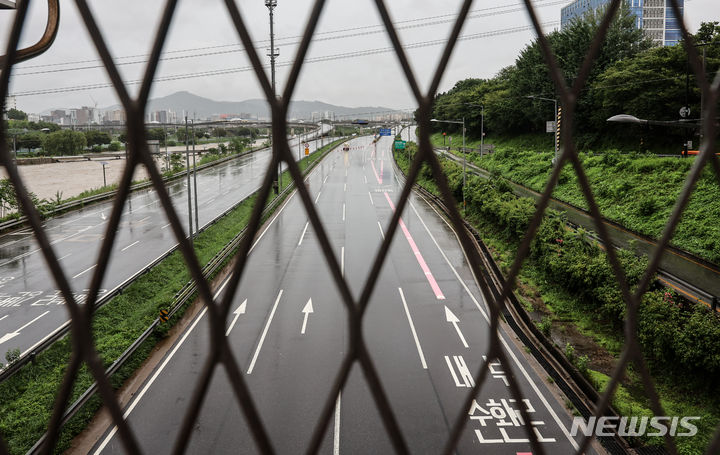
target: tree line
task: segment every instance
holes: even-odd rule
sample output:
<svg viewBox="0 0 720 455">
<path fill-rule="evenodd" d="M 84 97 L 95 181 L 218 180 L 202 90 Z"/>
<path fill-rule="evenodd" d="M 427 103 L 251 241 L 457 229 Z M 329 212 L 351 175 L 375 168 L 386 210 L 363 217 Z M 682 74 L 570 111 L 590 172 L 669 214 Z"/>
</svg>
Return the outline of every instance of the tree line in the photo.
<svg viewBox="0 0 720 455">
<path fill-rule="evenodd" d="M 638 149 L 641 139 L 643 147 L 677 142 L 679 151 L 685 131 L 680 128 L 654 128 L 608 123 L 606 119 L 617 114 L 630 114 L 642 119 L 678 121 L 680 108 L 687 105 L 691 108 L 691 118 L 696 119 L 700 116 L 701 95 L 695 75 L 690 68 L 684 45 L 657 47 L 635 25 L 636 19 L 624 5 L 614 19 L 579 97 L 574 120 L 574 137 L 579 148 L 612 147 Z M 494 77 L 487 79 L 472 78 L 460 81 L 450 90 L 436 96 L 433 118 L 457 120 L 465 117 L 468 135 L 480 138 L 481 133 L 481 119 L 484 106 L 484 130 L 486 135 L 509 136 L 544 133 L 547 121 L 554 120 L 554 104 L 531 96 L 560 100 L 538 41 L 536 38 L 521 51 L 514 64 L 502 69 Z M 573 22 L 563 30 L 550 33 L 547 38 L 567 84 L 573 84 L 598 29 L 604 11 L 598 11 Z M 717 22 L 705 22 L 693 37 L 701 56 L 705 52 L 704 64 L 707 77 L 711 82 L 720 68 L 720 27 Z M 435 131 L 460 131 L 458 125 L 434 124 Z"/>
<path fill-rule="evenodd" d="M 16 149 L 37 150 L 40 155 L 75 155 L 86 151 L 99 152 L 104 150 L 113 151 L 122 150 L 127 142 L 127 133 L 123 132 L 115 136 L 107 132 L 96 130 L 79 131 L 71 130 L 64 130 L 57 124 L 45 122 L 29 122 L 25 113 L 16 109 L 9 109 L 7 115 L 6 130 L 8 134 L 6 139 L 10 149 Z M 195 141 L 206 139 L 247 138 L 253 140 L 260 135 L 260 129 L 249 127 L 235 127 L 229 128 L 223 127 L 207 128 L 201 127 L 194 130 Z M 157 140 L 161 146 L 173 146 L 179 144 L 192 143 L 193 134 L 189 129 L 186 136 L 185 127 L 179 127 L 166 130 L 162 128 L 150 128 L 146 130 L 146 140 Z"/>
</svg>

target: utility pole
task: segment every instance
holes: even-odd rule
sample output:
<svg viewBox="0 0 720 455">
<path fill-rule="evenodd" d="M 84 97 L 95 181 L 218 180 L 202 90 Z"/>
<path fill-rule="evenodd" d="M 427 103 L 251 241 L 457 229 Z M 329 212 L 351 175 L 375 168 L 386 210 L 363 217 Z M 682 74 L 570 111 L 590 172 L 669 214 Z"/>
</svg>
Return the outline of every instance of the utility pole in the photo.
<svg viewBox="0 0 720 455">
<path fill-rule="evenodd" d="M 276 65 L 276 58 L 280 54 L 275 50 L 274 37 L 274 9 L 277 5 L 277 0 L 266 0 L 265 5 L 269 11 L 270 33 L 270 53 L 267 55 L 270 57 L 271 67 L 271 85 L 273 97 L 276 97 L 276 73 L 275 69 Z M 281 162 L 278 162 L 275 179 L 273 186 L 277 195 L 281 184 Z M 269 137 L 271 148 L 273 147 L 272 129 L 271 127 Z"/>
<path fill-rule="evenodd" d="M 193 177 L 195 209 L 195 230 L 197 231 L 199 228 L 199 211 L 198 207 L 197 184 L 196 157 L 195 148 L 196 138 L 194 124 L 195 118 L 192 122 L 193 146 Z"/>
<path fill-rule="evenodd" d="M 466 190 L 465 192 L 466 184 L 466 170 L 467 166 L 466 147 L 466 137 L 465 116 L 462 119 L 462 124 L 463 132 L 462 130 L 463 152 L 463 211 L 463 215 L 465 215 L 466 205 Z"/>
<path fill-rule="evenodd" d="M 193 244 L 193 232 L 192 211 L 191 188 L 190 176 L 189 153 L 188 121 L 187 115 L 185 118 L 185 131 L 186 153 L 186 176 L 187 188 L 188 211 L 189 233 L 189 237 L 191 245 Z"/>
<path fill-rule="evenodd" d="M 166 168 L 166 173 L 170 171 L 169 163 L 168 142 L 167 125 L 165 124 L 163 125 L 164 135 L 165 148 Z"/>
<path fill-rule="evenodd" d="M 482 158 L 484 151 L 484 134 L 485 136 L 484 129 L 484 104 L 481 108 L 481 143 L 480 154 L 481 158 Z"/>
</svg>

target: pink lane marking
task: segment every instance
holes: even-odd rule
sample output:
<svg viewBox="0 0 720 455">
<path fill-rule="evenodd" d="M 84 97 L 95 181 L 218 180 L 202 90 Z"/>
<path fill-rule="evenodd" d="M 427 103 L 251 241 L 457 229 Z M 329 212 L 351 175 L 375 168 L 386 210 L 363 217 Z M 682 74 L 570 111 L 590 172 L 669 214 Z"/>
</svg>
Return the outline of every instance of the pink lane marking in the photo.
<svg viewBox="0 0 720 455">
<path fill-rule="evenodd" d="M 533 455 L 532 452 L 517 452 L 516 455 Z"/>
<path fill-rule="evenodd" d="M 423 272 L 438 300 L 443 300 L 445 297 L 441 290 L 428 266 L 425 261 L 414 240 L 401 217 L 399 220 L 399 224 Z M 384 192 L 386 198 L 393 212 L 395 211 L 395 207 L 387 192 Z"/>
<path fill-rule="evenodd" d="M 381 169 L 381 173 L 379 176 L 374 162 L 375 161 L 371 161 L 372 168 L 374 172 L 376 178 L 378 182 L 378 184 L 382 184 L 382 171 Z"/>
<path fill-rule="evenodd" d="M 382 178 L 384 170 L 384 160 L 381 160 L 380 176 L 381 184 L 382 182 Z"/>
</svg>

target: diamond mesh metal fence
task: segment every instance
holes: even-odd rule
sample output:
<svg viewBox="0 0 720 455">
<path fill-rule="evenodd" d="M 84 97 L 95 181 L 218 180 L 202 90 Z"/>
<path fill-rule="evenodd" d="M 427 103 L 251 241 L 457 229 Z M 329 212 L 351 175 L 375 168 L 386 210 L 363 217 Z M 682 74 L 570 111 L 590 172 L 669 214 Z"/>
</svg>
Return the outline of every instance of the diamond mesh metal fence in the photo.
<svg viewBox="0 0 720 455">
<path fill-rule="evenodd" d="M 491 333 L 485 361 L 475 375 L 475 386 L 467 395 L 463 408 L 467 410 L 487 379 L 489 362 L 509 363 L 498 337 L 501 315 L 545 212 L 564 164 L 573 168 L 603 243 L 612 244 L 572 137 L 573 116 L 580 93 L 586 83 L 611 22 L 623 0 L 612 0 L 573 84 L 568 86 L 543 30 L 531 0 L 523 0 L 564 111 L 560 156 L 543 192 L 499 295 L 495 294 L 481 272 L 482 262 L 462 224 L 462 219 L 438 159 L 433 152 L 429 136 L 433 100 L 473 1 L 464 0 L 427 92 L 421 91 L 384 0 L 374 1 L 418 107 L 419 152 L 412 162 L 393 216 L 358 299 L 353 298 L 307 188 L 286 138 L 288 108 L 326 0 L 315 0 L 283 92 L 277 97 L 246 27 L 247 19 L 233 0 L 224 0 L 227 10 L 271 110 L 273 154 L 265 176 L 224 296 L 216 301 L 159 173 L 148 148 L 144 121 L 148 98 L 178 1 L 167 0 L 138 95 L 134 99 L 123 82 L 103 34 L 86 0 L 74 1 L 106 70 L 115 92 L 127 115 L 128 157 L 93 272 L 86 305 L 78 305 L 70 286 L 69 280 L 42 225 L 41 218 L 13 161 L 6 140 L 8 132 L 0 128 L 0 160 L 15 188 L 17 197 L 57 286 L 64 296 L 72 322 L 72 353 L 56 400 L 42 452 L 52 453 L 61 431 L 61 424 L 79 369 L 86 364 L 97 383 L 99 396 L 110 413 L 126 452 L 141 453 L 138 441 L 123 418 L 122 411 L 93 343 L 92 323 L 94 307 L 111 255 L 135 168 L 145 165 L 201 299 L 206 306 L 212 333 L 209 352 L 174 445 L 174 453 L 184 452 L 214 374 L 224 368 L 260 452 L 273 453 L 273 443 L 261 420 L 255 402 L 224 333 L 230 307 L 246 267 L 249 251 L 262 223 L 263 202 L 269 197 L 278 164 L 286 164 L 347 310 L 349 347 L 326 399 L 306 453 L 317 453 L 331 419 L 337 396 L 348 379 L 352 366 L 359 365 L 368 383 L 388 435 L 397 453 L 407 453 L 409 449 L 363 336 L 363 318 L 402 214 L 423 163 L 429 165 L 483 294 L 489 305 Z M 720 84 L 720 74 L 711 82 L 705 78 L 699 56 L 685 25 L 681 24 L 690 63 L 706 101 L 702 127 L 705 140 L 639 285 L 631 290 L 614 249 L 607 248 L 607 255 L 626 305 L 625 344 L 607 389 L 595 405 L 595 415 L 604 414 L 628 365 L 633 364 L 643 381 L 654 414 L 665 415 L 641 350 L 637 334 L 638 308 L 702 171 L 710 165 L 720 185 L 720 164 L 714 154 L 716 109 Z M 25 24 L 30 0 L 17 2 L 15 18 L 0 72 L 0 103 L 5 101 L 14 64 L 32 53 L 17 50 L 19 38 Z M 455 417 L 444 452 L 453 453 L 466 423 L 466 411 Z M 547 453 L 529 425 L 525 429 L 535 454 Z M 521 402 L 520 387 L 512 375 L 508 375 L 512 397 Z M 717 453 L 720 449 L 719 430 L 706 453 Z M 585 437 L 577 453 L 586 452 L 593 438 Z M 672 437 L 666 436 L 667 451 L 678 453 Z M 680 18 L 678 0 L 671 0 L 672 8 Z M 524 423 L 531 421 L 524 407 L 521 411 Z M 0 452 L 8 453 L 3 442 Z"/>
</svg>

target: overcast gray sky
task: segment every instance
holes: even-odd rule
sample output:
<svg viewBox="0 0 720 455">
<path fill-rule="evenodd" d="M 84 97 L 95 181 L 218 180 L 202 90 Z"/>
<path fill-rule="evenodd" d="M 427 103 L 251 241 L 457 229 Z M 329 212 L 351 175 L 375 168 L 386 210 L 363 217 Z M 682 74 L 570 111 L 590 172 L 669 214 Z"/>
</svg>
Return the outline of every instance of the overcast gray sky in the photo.
<svg viewBox="0 0 720 455">
<path fill-rule="evenodd" d="M 159 97 L 183 90 L 217 100 L 237 101 L 263 97 L 253 71 L 243 70 L 250 65 L 221 0 L 180 0 L 165 48 L 167 60 L 161 62 L 156 78 L 184 77 L 178 80 L 157 82 L 150 96 Z M 18 107 L 29 112 L 38 112 L 55 107 L 108 106 L 118 102 L 111 88 L 72 91 L 68 88 L 109 82 L 105 71 L 96 60 L 98 56 L 72 1 L 61 0 L 61 21 L 57 40 L 50 50 L 42 56 L 17 66 L 12 77 L 11 92 L 17 94 Z M 372 55 L 349 58 L 335 58 L 305 65 L 295 92 L 294 99 L 315 100 L 346 106 L 381 106 L 400 109 L 413 109 L 415 104 L 396 57 L 392 52 L 368 52 Z M 441 83 L 441 92 L 451 88 L 456 81 L 470 77 L 489 78 L 504 67 L 513 63 L 520 50 L 534 38 L 528 16 L 518 0 L 499 0 L 491 2 L 475 2 L 462 34 L 472 38 L 458 43 Z M 158 0 L 95 0 L 90 2 L 117 62 L 129 63 L 120 67 L 125 81 L 140 80 L 164 3 Z M 317 39 L 310 48 L 309 59 L 385 49 L 391 45 L 387 35 L 379 25 L 381 21 L 373 0 L 327 0 L 316 35 Z M 446 39 L 462 1 L 412 0 L 394 0 L 386 2 L 405 46 Z M 298 36 L 302 34 L 313 2 L 309 0 L 279 0 L 275 10 L 277 45 L 279 49 L 278 93 L 284 88 L 288 69 L 281 64 L 293 61 Z M 259 53 L 267 60 L 268 13 L 263 0 L 239 0 L 238 4 L 253 38 L 262 49 Z M 407 51 L 422 88 L 427 88 L 443 46 L 439 45 L 422 45 Z M 691 32 L 695 32 L 701 21 L 720 20 L 720 0 L 686 0 L 685 20 Z M 33 0 L 22 40 L 24 46 L 37 40 L 45 27 L 46 1 Z M 537 10 L 546 32 L 559 27 L 560 9 L 568 1 L 536 0 Z M 0 47 L 5 48 L 14 11 L 0 11 Z M 184 78 L 194 73 L 238 69 L 230 74 Z M 40 90 L 65 88 L 69 91 L 37 95 L 21 94 Z M 131 93 L 136 93 L 138 86 L 130 86 Z"/>
</svg>

